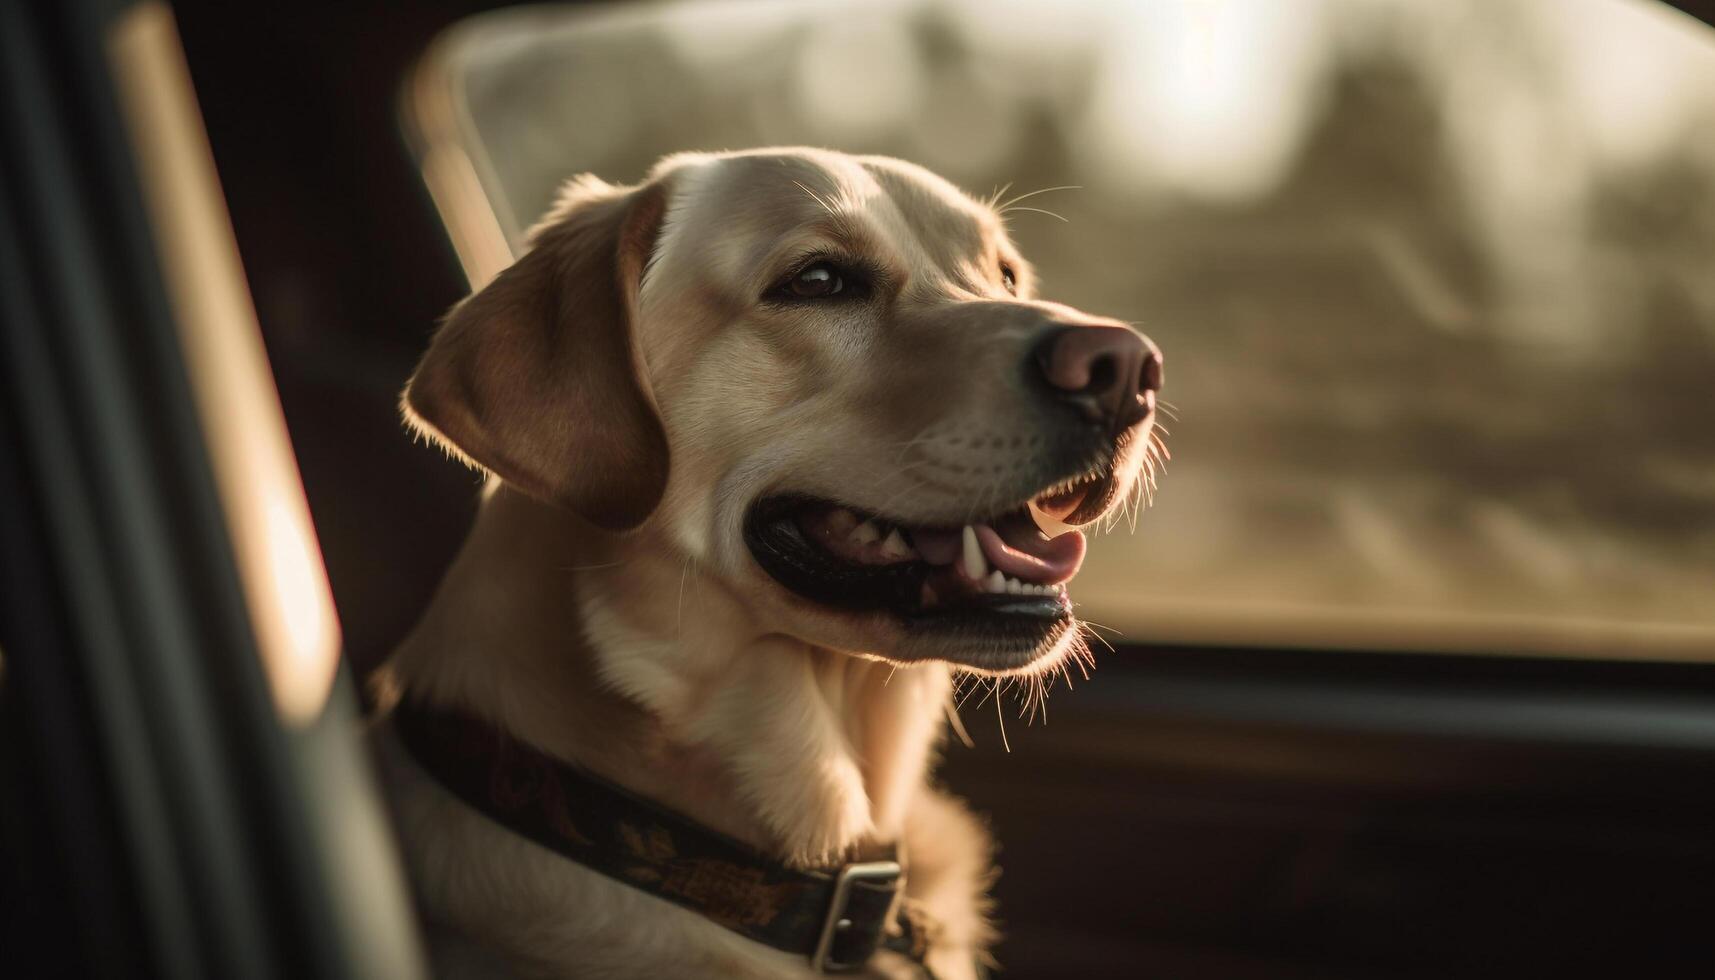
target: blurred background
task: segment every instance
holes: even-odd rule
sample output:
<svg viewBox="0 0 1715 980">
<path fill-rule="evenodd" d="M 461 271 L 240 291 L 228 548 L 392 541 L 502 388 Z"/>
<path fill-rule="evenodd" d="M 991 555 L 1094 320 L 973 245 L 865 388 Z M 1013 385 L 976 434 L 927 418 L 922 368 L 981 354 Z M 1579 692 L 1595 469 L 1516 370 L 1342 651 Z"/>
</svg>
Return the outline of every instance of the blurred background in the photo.
<svg viewBox="0 0 1715 980">
<path fill-rule="evenodd" d="M 0 342 L 0 450 L 29 464 L 0 469 L 0 976 L 414 976 L 413 937 L 357 737 L 358 683 L 412 625 L 468 528 L 480 481 L 403 431 L 396 395 L 443 312 L 503 265 L 562 180 L 581 171 L 630 182 L 666 152 L 795 142 L 908 157 L 981 196 L 1031 194 L 1007 220 L 1051 298 L 1137 322 L 1166 350 L 1171 461 L 1148 510 L 1096 540 L 1076 595 L 1112 645 L 1089 682 L 1054 692 L 1046 727 L 1006 691 L 975 690 L 962 711 L 975 746 L 949 745 L 942 778 L 988 817 L 1000 840 L 1003 977 L 1272 977 L 1709 976 L 1715 950 L 1715 526 L 1715 7 L 1691 0 L 870 0 L 499 5 L 488 0 L 177 2 L 170 7 L 213 163 L 206 216 L 243 261 L 189 266 L 233 301 L 208 329 L 262 344 L 249 386 L 263 403 L 276 385 L 286 436 L 261 483 L 296 501 L 292 453 L 313 524 L 193 521 L 242 509 L 242 482 L 201 488 L 206 449 L 223 468 L 219 413 L 191 423 L 196 353 L 177 348 L 147 234 L 195 202 L 142 209 L 112 101 L 147 107 L 155 87 L 102 67 L 129 12 L 160 3 L 0 1 Z M 289 557 L 280 623 L 234 601 L 254 536 Z M 300 627 L 313 608 L 316 657 L 259 673 L 254 640 Z M 91 388 L 47 425 L 37 376 Z M 102 418 L 140 429 L 108 443 L 84 438 Z M 115 308 L 107 334 L 76 330 L 103 301 Z M 38 970 L 16 951 L 43 948 L 62 958 Z M 297 703 L 281 696 L 281 678 L 309 678 Z M 40 325 L 45 361 L 17 340 Z"/>
<path fill-rule="evenodd" d="M 353 654 L 367 660 L 399 634 L 460 528 L 432 524 L 431 496 L 383 478 L 353 492 L 347 474 L 398 458 L 443 486 L 459 477 L 397 437 L 391 398 L 439 312 L 460 292 L 391 139 L 396 105 L 442 189 L 442 214 L 464 233 L 465 267 L 483 262 L 485 216 L 512 245 L 572 173 L 635 181 L 664 152 L 799 143 L 898 155 L 928 165 L 975 194 L 1038 192 L 1009 223 L 1052 298 L 1138 322 L 1170 353 L 1171 466 L 1144 518 L 1099 540 L 1079 586 L 1087 616 L 1131 639 L 1701 659 L 1715 641 L 1715 31 L 1660 3 L 1589 0 L 1435 3 L 1394 0 L 1114 3 L 1072 2 L 715 3 L 611 8 L 529 7 L 482 16 L 403 51 L 394 14 L 283 18 L 263 49 L 231 44 L 222 13 L 180 5 L 217 156 L 270 175 L 228 185 L 258 307 L 327 552 Z M 332 153 L 319 133 L 365 128 L 350 150 Z M 375 48 L 423 55 L 408 83 L 403 61 L 376 57 Z"/>
</svg>

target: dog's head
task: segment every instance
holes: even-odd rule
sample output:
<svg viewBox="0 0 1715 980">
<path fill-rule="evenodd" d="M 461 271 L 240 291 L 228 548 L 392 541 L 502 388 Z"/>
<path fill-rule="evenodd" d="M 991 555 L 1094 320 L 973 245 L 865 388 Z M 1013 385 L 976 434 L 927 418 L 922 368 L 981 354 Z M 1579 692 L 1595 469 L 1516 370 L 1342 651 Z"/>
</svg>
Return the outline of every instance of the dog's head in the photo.
<svg viewBox="0 0 1715 980">
<path fill-rule="evenodd" d="M 588 177 L 573 181 L 517 263 L 451 313 L 407 388 L 406 409 L 415 424 L 522 491 L 562 505 L 611 532 L 640 528 L 725 582 L 765 628 L 827 647 L 904 662 L 938 659 L 993 673 L 1037 668 L 1067 648 L 1075 623 L 1066 586 L 1084 557 L 1081 527 L 1102 518 L 1133 490 L 1145 458 L 1162 367 L 1159 351 L 1128 325 L 1036 299 L 1032 274 L 994 211 L 923 169 L 896 160 L 796 149 L 670 157 L 639 187 L 617 188 Z"/>
</svg>

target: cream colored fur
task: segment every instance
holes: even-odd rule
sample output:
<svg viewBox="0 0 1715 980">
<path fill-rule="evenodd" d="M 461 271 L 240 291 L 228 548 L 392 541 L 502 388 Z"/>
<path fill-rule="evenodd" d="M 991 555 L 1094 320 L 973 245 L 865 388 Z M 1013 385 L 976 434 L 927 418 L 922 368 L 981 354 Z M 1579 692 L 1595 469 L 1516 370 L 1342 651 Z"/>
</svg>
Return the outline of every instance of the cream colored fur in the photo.
<svg viewBox="0 0 1715 980">
<path fill-rule="evenodd" d="M 943 925 L 929 963 L 942 980 L 976 977 L 994 934 L 987 923 L 990 844 L 984 828 L 959 804 L 926 784 L 950 704 L 951 670 L 884 619 L 831 612 L 789 595 L 757 569 L 741 541 L 745 507 L 781 485 L 924 521 L 988 506 L 1033 478 L 1017 463 L 978 487 L 952 480 L 987 434 L 1029 427 L 1031 409 L 998 396 L 1032 324 L 1077 313 L 1030 298 L 1030 274 L 992 212 L 923 170 L 895 161 L 806 150 L 671 157 L 637 190 L 581 178 L 535 237 L 537 250 L 582 248 L 567 230 L 602 207 L 622 254 L 617 269 L 636 292 L 618 304 L 631 347 L 608 352 L 603 371 L 635 370 L 637 387 L 616 389 L 644 443 L 665 434 L 665 476 L 647 469 L 661 459 L 606 467 L 637 478 L 619 493 L 595 470 L 560 473 L 604 418 L 552 417 L 570 443 L 545 445 L 536 428 L 520 448 L 483 413 L 528 411 L 527 394 L 549 415 L 576 392 L 533 391 L 533 365 L 488 364 L 459 384 L 438 381 L 436 361 L 475 343 L 449 335 L 531 304 L 535 280 L 575 261 L 541 252 L 454 313 L 406 400 L 422 428 L 494 471 L 470 536 L 423 618 L 388 665 L 379 689 L 477 713 L 531 744 L 798 865 L 836 864 L 865 843 L 900 843 L 908 861 L 908 890 Z M 564 977 L 804 977 L 808 965 L 543 850 L 458 804 L 405 757 L 383 722 L 375 736 L 410 868 L 444 974 Z M 825 241 L 868 251 L 902 286 L 885 321 L 839 312 L 770 320 L 750 308 L 785 254 Z M 514 370 L 520 380 L 515 405 L 468 406 L 459 392 Z M 1019 296 L 1008 294 L 994 269 L 1000 259 L 1017 269 Z M 880 956 L 873 975 L 912 976 L 905 963 Z M 1067 636 L 1030 668 L 1052 668 L 1072 641 Z M 1128 488 L 1139 463 L 1127 456 L 1115 468 Z M 568 317 L 602 300 L 557 306 Z"/>
</svg>

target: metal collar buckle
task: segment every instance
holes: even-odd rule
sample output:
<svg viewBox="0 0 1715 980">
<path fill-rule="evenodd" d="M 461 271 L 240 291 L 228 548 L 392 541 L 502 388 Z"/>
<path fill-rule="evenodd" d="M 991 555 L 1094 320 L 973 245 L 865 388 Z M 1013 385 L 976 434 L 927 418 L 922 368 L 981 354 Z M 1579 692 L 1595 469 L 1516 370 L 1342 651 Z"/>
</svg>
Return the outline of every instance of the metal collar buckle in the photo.
<svg viewBox="0 0 1715 980">
<path fill-rule="evenodd" d="M 862 968 L 866 962 L 844 962 L 831 959 L 830 955 L 836 938 L 854 925 L 845 915 L 854 883 L 861 881 L 897 882 L 902 874 L 901 865 L 894 860 L 850 864 L 843 867 L 836 878 L 834 891 L 814 953 L 810 956 L 810 966 L 815 972 L 829 973 L 848 972 Z"/>
</svg>

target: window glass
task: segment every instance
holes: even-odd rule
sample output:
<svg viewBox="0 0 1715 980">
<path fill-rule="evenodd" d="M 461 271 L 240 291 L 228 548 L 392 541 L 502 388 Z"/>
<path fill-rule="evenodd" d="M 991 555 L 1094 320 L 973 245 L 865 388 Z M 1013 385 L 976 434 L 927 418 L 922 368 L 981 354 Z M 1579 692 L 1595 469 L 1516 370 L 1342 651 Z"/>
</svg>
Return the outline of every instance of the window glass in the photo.
<svg viewBox="0 0 1715 980">
<path fill-rule="evenodd" d="M 979 194 L 1021 195 L 1008 223 L 1055 299 L 1138 322 L 1166 351 L 1171 461 L 1143 518 L 1096 540 L 1078 591 L 1088 617 L 1133 639 L 1671 658 L 1715 657 L 1715 31 L 1658 3 L 1593 0 L 1476 3 L 1289 0 L 1106 3 L 962 1 L 846 4 L 703 3 L 596 11 L 532 7 L 469 20 L 439 42 L 417 80 L 417 113 L 437 168 L 456 152 L 468 193 L 436 195 L 470 263 L 472 208 L 513 245 L 565 177 L 584 170 L 628 182 L 668 151 L 802 143 L 909 157 Z"/>
</svg>

